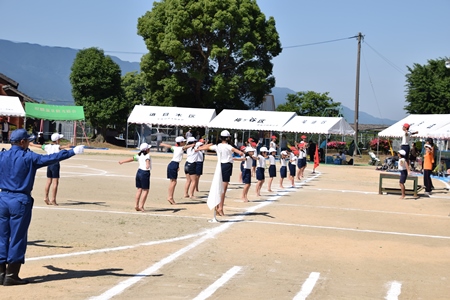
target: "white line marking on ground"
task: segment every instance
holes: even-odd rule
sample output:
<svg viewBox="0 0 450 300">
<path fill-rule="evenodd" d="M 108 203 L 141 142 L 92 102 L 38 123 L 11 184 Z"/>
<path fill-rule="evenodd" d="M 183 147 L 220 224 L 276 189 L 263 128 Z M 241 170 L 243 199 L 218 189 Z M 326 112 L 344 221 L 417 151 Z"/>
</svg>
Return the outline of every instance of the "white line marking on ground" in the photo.
<svg viewBox="0 0 450 300">
<path fill-rule="evenodd" d="M 415 237 L 419 237 L 439 239 L 450 239 L 450 236 L 429 235 L 399 232 L 382 231 L 376 230 L 367 230 L 351 228 L 336 227 L 328 226 L 311 225 L 303 224 L 280 223 L 280 222 L 256 221 L 252 220 L 244 221 L 242 222 L 248 222 L 264 224 L 276 225 L 289 226 L 293 226 L 307 228 L 311 228 L 331 230 L 345 231 L 349 231 L 367 233 L 383 234 L 392 235 L 406 236 Z"/>
<path fill-rule="evenodd" d="M 274 205 L 283 206 L 287 206 L 306 207 L 324 209 L 330 209 L 348 211 L 357 211 L 373 213 L 377 213 L 396 214 L 401 215 L 416 216 L 429 217 L 448 218 L 448 216 L 444 215 L 431 215 L 425 214 L 407 213 L 390 211 L 372 210 L 368 210 L 352 208 L 344 208 L 340 207 L 324 206 L 304 205 L 300 204 L 290 204 L 278 203 Z"/>
<path fill-rule="evenodd" d="M 134 215 L 147 216 L 170 217 L 180 218 L 193 219 L 208 219 L 208 217 L 194 216 L 184 216 L 176 215 L 160 214 L 152 213 L 144 212 L 146 213 L 138 212 L 133 212 L 117 211 L 97 210 L 83 209 L 69 208 L 65 208 L 61 207 L 62 203 L 59 207 L 55 208 L 56 207 L 42 206 L 34 206 L 34 210 L 35 209 L 60 210 L 69 211 L 87 212 L 96 213 L 104 213 L 119 214 Z M 175 210 L 179 207 L 183 207 L 180 205 L 169 208 Z M 87 201 L 90 202 L 95 202 L 93 201 Z M 103 202 L 105 201 L 100 201 Z"/>
<path fill-rule="evenodd" d="M 106 300 L 118 295 L 147 276 L 155 272 L 167 264 L 170 263 L 179 257 L 202 243 L 227 229 L 237 222 L 226 222 L 228 223 L 223 223 L 216 228 L 208 230 L 206 234 L 187 246 L 170 255 L 153 265 L 133 277 L 121 282 L 115 286 L 98 296 L 89 298 L 93 300 Z M 289 192 L 285 192 L 270 198 L 267 201 L 254 206 L 248 209 L 244 214 L 249 214 L 270 204 L 275 200 Z M 321 173 L 319 173 L 311 178 L 310 178 L 299 184 L 302 185 L 316 177 Z M 242 220 L 244 216 L 238 217 L 232 220 Z"/>
<path fill-rule="evenodd" d="M 398 300 L 398 297 L 401 293 L 401 289 L 402 285 L 401 283 L 396 281 L 393 281 L 388 284 L 389 288 L 388 292 L 385 298 L 387 300 Z"/>
<path fill-rule="evenodd" d="M 316 272 L 312 272 L 309 276 L 307 280 L 304 282 L 300 291 L 293 299 L 296 300 L 303 300 L 305 299 L 309 296 L 313 289 L 316 283 L 320 276 L 320 273 Z"/>
<path fill-rule="evenodd" d="M 198 233 L 169 239 L 164 240 L 152 241 L 138 244 L 134 245 L 122 246 L 111 248 L 107 248 L 92 250 L 62 254 L 58 254 L 31 258 L 27 258 L 27 261 L 35 261 L 47 259 L 60 258 L 82 255 L 110 252 L 115 251 L 126 250 L 138 247 L 144 246 L 148 246 L 157 245 L 165 243 L 169 243 L 188 239 L 206 234 L 207 232 L 203 231 Z"/>
<path fill-rule="evenodd" d="M 208 298 L 212 295 L 222 286 L 236 274 L 240 271 L 242 267 L 238 266 L 235 266 L 229 270 L 224 274 L 216 281 L 206 289 L 203 291 L 196 297 L 192 300 L 204 300 Z"/>
</svg>

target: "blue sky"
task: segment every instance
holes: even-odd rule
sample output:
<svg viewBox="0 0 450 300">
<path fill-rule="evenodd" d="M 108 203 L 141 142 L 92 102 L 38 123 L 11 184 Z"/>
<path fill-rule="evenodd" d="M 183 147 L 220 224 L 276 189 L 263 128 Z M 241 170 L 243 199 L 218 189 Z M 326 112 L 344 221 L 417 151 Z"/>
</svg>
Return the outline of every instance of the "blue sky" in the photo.
<svg viewBox="0 0 450 300">
<path fill-rule="evenodd" d="M 405 76 L 407 68 L 415 63 L 426 64 L 427 60 L 450 56 L 449 14 L 450 0 L 380 0 L 376 1 L 346 0 L 309 1 L 299 0 L 256 0 L 265 16 L 274 16 L 284 51 L 273 60 L 277 87 L 286 87 L 296 91 L 329 92 L 332 98 L 353 109 L 355 101 L 357 39 L 345 39 L 356 35 L 360 32 L 365 36 L 362 46 L 360 94 L 360 110 L 375 116 L 397 120 L 405 117 Z M 137 19 L 152 8 L 153 1 L 135 0 L 122 1 L 112 0 L 84 0 L 72 1 L 50 0 L 22 0 L 10 1 L 0 0 L 2 15 L 0 19 L 0 39 L 79 49 L 97 47 L 124 60 L 139 61 L 142 54 L 147 51 L 141 37 L 136 34 Z M 345 38 L 341 41 L 298 47 L 293 46 L 329 41 Z"/>
</svg>

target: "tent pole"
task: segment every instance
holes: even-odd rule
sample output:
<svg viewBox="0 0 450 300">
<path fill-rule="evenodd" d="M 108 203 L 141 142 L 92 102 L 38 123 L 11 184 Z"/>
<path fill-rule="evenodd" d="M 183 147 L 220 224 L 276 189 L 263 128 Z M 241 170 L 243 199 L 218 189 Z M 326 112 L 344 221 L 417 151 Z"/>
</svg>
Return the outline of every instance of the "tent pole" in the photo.
<svg viewBox="0 0 450 300">
<path fill-rule="evenodd" d="M 76 121 L 74 121 L 73 128 L 73 140 L 72 145 L 76 146 L 77 145 L 76 134 Z"/>
<path fill-rule="evenodd" d="M 127 121 L 126 126 L 126 141 L 125 139 L 126 148 L 128 148 L 128 134 L 129 124 Z"/>
</svg>

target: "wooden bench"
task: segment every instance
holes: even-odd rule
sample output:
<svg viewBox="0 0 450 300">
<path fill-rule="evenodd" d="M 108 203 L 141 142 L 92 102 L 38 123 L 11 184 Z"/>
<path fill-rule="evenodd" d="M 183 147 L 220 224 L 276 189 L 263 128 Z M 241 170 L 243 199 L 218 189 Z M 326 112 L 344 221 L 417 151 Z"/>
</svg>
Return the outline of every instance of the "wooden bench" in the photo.
<svg viewBox="0 0 450 300">
<path fill-rule="evenodd" d="M 383 192 L 390 193 L 400 193 L 401 195 L 401 189 L 399 188 L 391 188 L 383 187 L 383 179 L 395 179 L 398 183 L 400 179 L 400 174 L 396 173 L 386 173 L 382 172 L 381 174 L 380 172 L 379 183 L 379 194 L 383 194 Z M 409 195 L 413 195 L 414 197 L 418 197 L 418 192 L 422 187 L 418 185 L 418 177 L 416 176 L 408 176 L 405 181 L 412 180 L 413 182 L 413 189 L 406 189 L 405 187 L 405 194 Z"/>
</svg>

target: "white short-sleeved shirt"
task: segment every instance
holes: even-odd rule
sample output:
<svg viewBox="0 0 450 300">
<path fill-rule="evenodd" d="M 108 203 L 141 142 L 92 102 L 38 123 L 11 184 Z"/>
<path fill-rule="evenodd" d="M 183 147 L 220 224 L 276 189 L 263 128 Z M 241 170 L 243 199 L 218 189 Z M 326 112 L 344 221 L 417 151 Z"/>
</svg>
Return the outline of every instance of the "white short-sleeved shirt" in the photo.
<svg viewBox="0 0 450 300">
<path fill-rule="evenodd" d="M 297 162 L 298 158 L 295 154 L 291 152 L 290 155 L 290 162 L 293 164 Z"/>
<path fill-rule="evenodd" d="M 287 162 L 286 158 L 280 158 L 280 162 L 282 167 L 285 167 L 287 163 L 285 162 Z"/>
<path fill-rule="evenodd" d="M 271 141 L 270 144 L 270 148 L 272 148 L 276 149 L 277 148 L 277 144 L 273 141 Z"/>
<path fill-rule="evenodd" d="M 187 156 L 186 161 L 189 163 L 193 163 L 197 161 L 198 157 L 198 152 L 195 151 L 194 147 L 193 147 L 186 149 Z"/>
<path fill-rule="evenodd" d="M 220 154 L 220 162 L 223 163 L 233 163 L 232 150 L 233 147 L 231 145 L 223 143 L 219 143 L 221 144 L 211 146 L 210 149 L 211 150 L 215 151 Z"/>
<path fill-rule="evenodd" d="M 184 151 L 183 152 L 183 147 L 177 146 L 173 146 L 171 149 L 173 153 L 173 156 L 172 161 L 177 162 L 181 162 L 181 161 L 183 157 Z"/>
<path fill-rule="evenodd" d="M 253 158 L 250 156 L 246 156 L 244 162 L 244 168 L 246 169 L 250 169 L 252 168 Z"/>
<path fill-rule="evenodd" d="M 271 165 L 275 165 L 275 157 L 273 155 L 269 155 L 269 164 Z"/>
<path fill-rule="evenodd" d="M 263 168 L 265 168 L 265 157 L 261 155 L 258 155 L 258 167 Z"/>
<path fill-rule="evenodd" d="M 411 133 L 411 131 L 406 131 L 404 135 L 402 137 L 402 143 L 400 144 L 405 145 L 409 145 Z"/>
<path fill-rule="evenodd" d="M 48 155 L 60 152 L 60 145 L 56 144 L 45 144 L 47 145 L 42 145 L 42 148 Z"/>
<path fill-rule="evenodd" d="M 145 154 L 147 155 L 135 155 L 134 158 L 135 161 L 138 161 L 139 165 L 139 169 L 141 170 L 148 171 L 152 169 L 151 158 L 149 154 Z M 150 165 L 148 169 L 147 170 L 146 161 L 150 161 Z"/>
<path fill-rule="evenodd" d="M 204 160 L 204 152 L 202 149 L 201 151 L 197 151 L 197 162 L 203 162 Z"/>
<path fill-rule="evenodd" d="M 406 166 L 406 162 L 405 158 L 400 158 L 398 162 L 398 170 L 400 171 L 404 170 L 407 170 Z"/>
<path fill-rule="evenodd" d="M 301 149 L 300 148 L 298 158 L 301 159 L 305 158 L 306 156 L 306 151 L 304 148 L 303 150 Z"/>
</svg>

